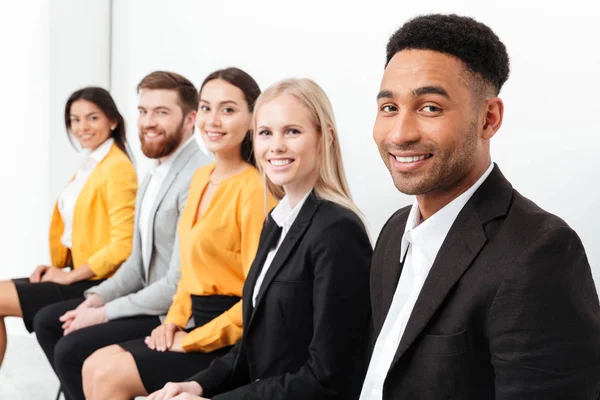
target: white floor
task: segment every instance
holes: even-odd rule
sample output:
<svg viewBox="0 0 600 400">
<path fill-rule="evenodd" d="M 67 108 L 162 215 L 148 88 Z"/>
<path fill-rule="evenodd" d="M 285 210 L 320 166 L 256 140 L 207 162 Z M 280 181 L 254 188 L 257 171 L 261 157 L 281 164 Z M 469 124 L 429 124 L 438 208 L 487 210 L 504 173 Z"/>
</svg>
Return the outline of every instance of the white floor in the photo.
<svg viewBox="0 0 600 400">
<path fill-rule="evenodd" d="M 58 381 L 38 343 L 33 335 L 20 335 L 9 335 L 8 347 L 4 362 L 0 370 L 0 400 L 54 400 L 59 386 Z"/>
<path fill-rule="evenodd" d="M 38 343 L 34 334 L 28 334 L 21 320 L 16 318 L 5 318 L 6 326 L 9 334 L 7 351 L 0 372 L 0 400 L 55 400 L 58 389 L 59 382 Z M 143 396 L 136 399 L 143 399 Z"/>
</svg>

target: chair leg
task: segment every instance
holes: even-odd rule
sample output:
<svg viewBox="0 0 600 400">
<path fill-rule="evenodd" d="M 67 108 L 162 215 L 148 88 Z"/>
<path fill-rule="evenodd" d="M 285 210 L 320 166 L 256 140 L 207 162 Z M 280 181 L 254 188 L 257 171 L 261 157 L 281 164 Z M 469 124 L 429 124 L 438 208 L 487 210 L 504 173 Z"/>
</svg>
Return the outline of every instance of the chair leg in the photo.
<svg viewBox="0 0 600 400">
<path fill-rule="evenodd" d="M 61 396 L 63 393 L 62 386 L 59 386 L 59 387 L 55 400 L 59 400 Z"/>
</svg>

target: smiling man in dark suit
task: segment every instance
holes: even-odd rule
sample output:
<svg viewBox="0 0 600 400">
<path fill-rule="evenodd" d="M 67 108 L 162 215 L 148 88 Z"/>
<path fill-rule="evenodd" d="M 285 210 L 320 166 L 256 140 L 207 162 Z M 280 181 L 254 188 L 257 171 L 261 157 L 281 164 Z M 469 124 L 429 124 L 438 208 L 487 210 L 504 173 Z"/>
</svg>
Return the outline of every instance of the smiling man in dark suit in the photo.
<svg viewBox="0 0 600 400">
<path fill-rule="evenodd" d="M 360 400 L 404 399 L 597 399 L 600 392 L 600 305 L 586 254 L 579 237 L 563 220 L 543 210 L 515 191 L 490 158 L 490 141 L 501 126 L 504 108 L 498 94 L 509 73 L 509 61 L 505 46 L 490 28 L 472 19 L 453 15 L 427 15 L 410 20 L 391 37 L 387 47 L 387 62 L 378 97 L 378 112 L 373 135 L 398 191 L 417 196 L 413 206 L 400 209 L 387 222 L 378 239 L 371 270 L 371 293 L 376 341 Z"/>
</svg>

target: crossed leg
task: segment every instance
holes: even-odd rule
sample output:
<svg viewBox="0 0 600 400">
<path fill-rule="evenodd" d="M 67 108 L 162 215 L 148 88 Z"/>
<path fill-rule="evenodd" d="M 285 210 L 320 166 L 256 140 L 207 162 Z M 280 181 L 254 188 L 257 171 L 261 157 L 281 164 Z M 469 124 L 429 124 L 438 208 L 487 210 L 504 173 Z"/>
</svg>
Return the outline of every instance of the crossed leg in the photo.
<svg viewBox="0 0 600 400">
<path fill-rule="evenodd" d="M 96 351 L 86 359 L 83 366 L 82 375 L 85 398 L 89 400 L 129 400 L 138 396 L 148 396 L 143 384 L 134 359 L 131 354 L 118 345 L 111 345 Z"/>
<path fill-rule="evenodd" d="M 15 284 L 12 280 L 0 281 L 0 367 L 5 355 L 7 344 L 7 336 L 4 318 L 9 316 L 18 317 L 22 317 L 22 312 Z"/>
</svg>

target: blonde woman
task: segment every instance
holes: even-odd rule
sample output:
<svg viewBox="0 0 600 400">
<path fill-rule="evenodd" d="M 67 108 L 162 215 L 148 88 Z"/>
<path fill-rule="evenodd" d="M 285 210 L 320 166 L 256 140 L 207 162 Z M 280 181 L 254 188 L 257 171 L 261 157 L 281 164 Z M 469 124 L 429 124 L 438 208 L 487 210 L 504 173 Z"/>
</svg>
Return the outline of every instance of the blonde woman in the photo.
<svg viewBox="0 0 600 400">
<path fill-rule="evenodd" d="M 307 79 L 281 81 L 264 92 L 257 101 L 253 121 L 255 140 L 254 147 L 258 165 L 268 178 L 272 191 L 284 197 L 271 213 L 261 235 L 258 251 L 243 290 L 243 338 L 228 354 L 214 361 L 211 366 L 184 383 L 170 383 L 148 398 L 152 400 L 169 399 L 187 392 L 187 398 L 238 399 L 356 399 L 366 370 L 365 354 L 369 314 L 369 269 L 372 250 L 365 227 L 351 198 L 346 181 L 332 109 L 327 96 L 317 84 Z"/>
</svg>

